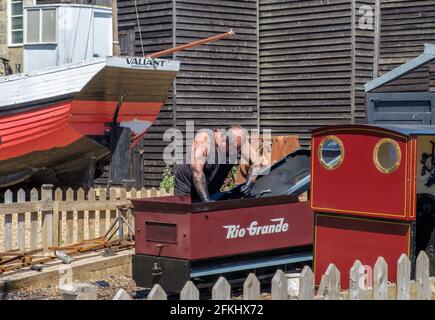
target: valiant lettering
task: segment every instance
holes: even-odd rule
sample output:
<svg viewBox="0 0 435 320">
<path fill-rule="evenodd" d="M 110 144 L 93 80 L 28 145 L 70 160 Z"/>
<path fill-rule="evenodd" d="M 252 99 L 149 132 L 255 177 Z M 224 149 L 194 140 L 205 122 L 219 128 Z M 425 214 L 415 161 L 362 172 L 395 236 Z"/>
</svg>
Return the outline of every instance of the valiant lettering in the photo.
<svg viewBox="0 0 435 320">
<path fill-rule="evenodd" d="M 241 238 L 245 237 L 247 235 L 251 237 L 256 236 L 268 234 L 281 233 L 287 232 L 289 227 L 288 223 L 284 223 L 284 218 L 278 218 L 274 219 L 269 220 L 274 223 L 269 225 L 260 226 L 257 221 L 252 221 L 248 228 L 243 228 L 239 225 L 231 225 L 223 226 L 227 231 L 226 239 L 230 239 Z"/>
<path fill-rule="evenodd" d="M 126 58 L 127 64 L 134 66 L 156 67 L 163 67 L 163 66 L 165 62 L 164 60 L 149 59 L 141 58 Z"/>
</svg>

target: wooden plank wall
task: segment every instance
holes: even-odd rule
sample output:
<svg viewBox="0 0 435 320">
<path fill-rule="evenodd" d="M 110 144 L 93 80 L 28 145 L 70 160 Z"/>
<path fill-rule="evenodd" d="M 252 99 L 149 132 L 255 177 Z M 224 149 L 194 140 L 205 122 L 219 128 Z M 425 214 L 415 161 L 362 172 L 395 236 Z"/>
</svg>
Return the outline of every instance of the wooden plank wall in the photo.
<svg viewBox="0 0 435 320">
<path fill-rule="evenodd" d="M 412 1 L 402 0 L 381 0 L 381 21 L 379 76 L 408 61 L 418 56 L 423 53 L 425 43 L 435 43 L 435 0 Z M 415 92 L 428 91 L 430 78 L 428 66 L 423 66 L 400 79 L 378 89 L 376 92 Z"/>
<path fill-rule="evenodd" d="M 380 55 L 380 75 L 419 55 L 423 52 L 425 43 L 435 43 L 435 0 L 420 0 L 416 1 L 402 0 L 381 0 L 381 32 Z"/>
<path fill-rule="evenodd" d="M 120 35 L 127 37 L 133 32 L 134 36 L 134 54 L 138 56 L 145 55 L 169 48 L 173 46 L 173 0 L 136 0 L 140 28 L 139 29 L 136 13 L 135 2 L 131 0 L 118 0 L 118 26 Z M 164 168 L 164 163 L 162 157 L 163 150 L 166 144 L 162 139 L 164 131 L 173 126 L 173 91 L 171 90 L 168 95 L 167 101 L 154 124 L 149 130 L 143 140 L 141 148 L 144 152 L 143 154 L 144 166 L 144 186 L 158 186 L 162 178 L 161 174 Z"/>
<path fill-rule="evenodd" d="M 184 130 L 185 120 L 194 119 L 198 127 L 224 126 L 236 122 L 249 127 L 270 128 L 275 135 L 299 134 L 303 146 L 309 146 L 310 130 L 319 126 L 353 122 L 365 122 L 365 95 L 363 85 L 375 76 L 380 75 L 420 54 L 426 42 L 435 43 L 435 0 L 408 1 L 404 0 L 305 0 L 245 0 L 241 1 L 221 0 L 137 0 L 144 52 L 152 52 L 212 35 L 233 28 L 237 32 L 237 37 L 176 54 L 172 57 L 182 61 L 182 70 L 176 80 L 176 92 L 171 92 L 165 107 L 144 141 L 145 186 L 157 186 L 163 169 L 162 152 L 166 144 L 162 139 L 163 132 L 173 125 Z M 142 49 L 133 0 L 118 0 L 120 37 L 134 37 L 134 54 L 141 55 Z M 360 9 L 362 5 L 369 5 L 376 9 L 376 3 L 380 5 L 380 28 L 361 29 L 358 23 L 364 13 Z M 429 75 L 427 68 L 405 78 L 400 88 L 405 91 L 411 89 L 410 85 L 422 83 Z"/>
<path fill-rule="evenodd" d="M 198 0 L 176 0 L 172 1 L 138 0 L 137 4 L 143 45 L 145 54 L 154 52 L 228 31 L 232 27 L 237 34 L 236 38 L 221 40 L 212 44 L 206 45 L 180 52 L 166 58 L 173 58 L 181 62 L 181 70 L 175 82 L 175 90 L 171 91 L 166 104 L 155 123 L 146 135 L 143 143 L 144 157 L 144 174 L 145 186 L 158 186 L 162 178 L 162 173 L 165 166 L 162 154 L 167 143 L 162 140 L 165 129 L 175 126 L 185 132 L 186 120 L 195 120 L 196 129 L 203 128 L 224 127 L 236 123 L 249 128 L 257 127 L 257 30 L 256 26 L 257 12 L 256 0 L 231 1 L 223 0 L 211 0 L 206 2 Z M 119 0 L 119 33 L 128 38 L 129 30 L 135 29 L 135 55 L 142 55 L 142 48 L 133 0 Z"/>
<path fill-rule="evenodd" d="M 362 123 L 366 123 L 366 97 L 364 85 L 375 77 L 373 72 L 375 61 L 375 41 L 376 19 L 376 5 L 378 1 L 374 0 L 355 0 L 354 14 L 355 18 L 354 29 L 354 40 L 350 40 L 355 43 L 355 49 L 353 54 L 354 64 L 352 68 L 353 71 L 352 82 L 354 84 L 351 88 L 351 94 L 354 98 L 354 114 L 355 122 Z"/>
<path fill-rule="evenodd" d="M 318 0 L 299 1 L 285 0 L 259 0 L 260 70 L 260 128 L 271 128 L 274 134 L 299 134 L 301 145 L 308 146 L 311 129 L 327 124 L 349 123 L 351 119 L 350 105 L 351 53 L 351 1 L 345 0 L 322 1 Z"/>
</svg>

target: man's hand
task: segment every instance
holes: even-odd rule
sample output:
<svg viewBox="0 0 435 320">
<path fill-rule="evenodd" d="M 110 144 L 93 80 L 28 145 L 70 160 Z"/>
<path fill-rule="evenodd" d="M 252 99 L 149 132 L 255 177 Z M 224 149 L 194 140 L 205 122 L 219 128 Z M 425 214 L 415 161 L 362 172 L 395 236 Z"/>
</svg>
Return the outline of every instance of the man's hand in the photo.
<svg viewBox="0 0 435 320">
<path fill-rule="evenodd" d="M 251 183 L 247 182 L 241 186 L 240 191 L 241 195 L 246 198 L 252 196 L 251 192 L 252 186 L 253 188 L 253 183 Z"/>
</svg>

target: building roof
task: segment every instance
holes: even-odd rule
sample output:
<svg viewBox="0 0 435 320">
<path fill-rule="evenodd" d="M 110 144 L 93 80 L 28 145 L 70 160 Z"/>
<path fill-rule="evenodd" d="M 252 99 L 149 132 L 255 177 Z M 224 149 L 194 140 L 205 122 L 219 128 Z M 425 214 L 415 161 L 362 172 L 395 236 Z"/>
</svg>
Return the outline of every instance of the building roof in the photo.
<svg viewBox="0 0 435 320">
<path fill-rule="evenodd" d="M 404 137 L 412 136 L 427 135 L 435 135 L 435 126 L 425 125 L 399 125 L 393 124 L 389 125 L 379 124 L 374 125 L 370 124 L 351 124 L 347 125 L 339 125 L 324 127 L 313 130 L 313 133 L 317 133 L 330 132 L 353 129 L 354 130 L 358 130 L 377 131 L 381 130 L 387 132 L 400 135 Z"/>
<path fill-rule="evenodd" d="M 429 63 L 435 61 L 435 44 L 425 44 L 425 48 L 424 53 L 417 57 L 381 76 L 369 82 L 365 86 L 365 91 L 370 92 L 407 74 L 412 71 Z"/>
</svg>

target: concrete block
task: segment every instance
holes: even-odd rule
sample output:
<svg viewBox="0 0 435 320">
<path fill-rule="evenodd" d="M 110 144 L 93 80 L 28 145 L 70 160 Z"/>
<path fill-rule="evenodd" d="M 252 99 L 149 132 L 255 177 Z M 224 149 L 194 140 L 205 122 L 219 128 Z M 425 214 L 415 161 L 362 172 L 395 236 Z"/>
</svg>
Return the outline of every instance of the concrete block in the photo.
<svg viewBox="0 0 435 320">
<path fill-rule="evenodd" d="M 65 288 L 61 289 L 63 292 L 63 299 L 66 300 L 97 300 L 98 298 L 98 287 L 94 285 L 83 283 L 77 283 L 70 286 L 72 287 L 67 289 Z"/>
<path fill-rule="evenodd" d="M 133 300 L 131 296 L 123 289 L 120 289 L 114 297 L 113 300 Z"/>
</svg>

